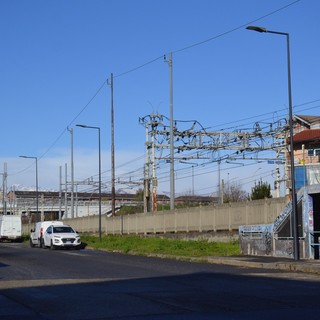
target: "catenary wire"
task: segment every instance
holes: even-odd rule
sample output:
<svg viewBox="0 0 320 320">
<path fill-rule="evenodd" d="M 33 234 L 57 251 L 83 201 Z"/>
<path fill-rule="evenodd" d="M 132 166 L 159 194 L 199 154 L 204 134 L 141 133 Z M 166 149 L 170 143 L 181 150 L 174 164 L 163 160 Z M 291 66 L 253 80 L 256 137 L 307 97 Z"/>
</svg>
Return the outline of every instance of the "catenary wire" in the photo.
<svg viewBox="0 0 320 320">
<path fill-rule="evenodd" d="M 258 18 L 241 25 L 235 28 L 229 30 L 220 34 L 209 38 L 203 41 L 195 43 L 180 49 L 173 51 L 173 53 L 176 53 L 187 50 L 192 48 L 214 40 L 238 30 L 249 24 L 256 22 L 281 11 L 286 9 L 291 6 L 301 1 L 302 0 L 297 0 L 264 15 Z M 106 78 L 94 94 L 80 111 L 69 123 L 66 127 L 49 147 L 42 155 L 38 157 L 39 160 L 43 158 L 56 144 L 59 141 L 66 131 L 68 126 L 72 125 L 75 121 L 87 108 L 100 92 L 105 85 L 110 79 Z M 156 58 L 149 61 L 131 69 L 114 76 L 114 78 L 118 78 L 138 70 L 163 58 L 164 54 Z"/>
</svg>

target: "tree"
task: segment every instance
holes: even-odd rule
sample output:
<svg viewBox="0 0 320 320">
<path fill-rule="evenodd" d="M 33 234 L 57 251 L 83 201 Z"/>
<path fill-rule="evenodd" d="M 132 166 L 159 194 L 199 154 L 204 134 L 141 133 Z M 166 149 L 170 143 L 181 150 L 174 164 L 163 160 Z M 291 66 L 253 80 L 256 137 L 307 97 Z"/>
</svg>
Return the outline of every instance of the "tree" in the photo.
<svg viewBox="0 0 320 320">
<path fill-rule="evenodd" d="M 271 198 L 272 197 L 271 192 L 271 188 L 269 183 L 261 181 L 263 180 L 261 178 L 257 185 L 255 182 L 255 186 L 251 189 L 251 193 L 250 198 L 251 200 L 255 200 L 267 198 Z"/>
<path fill-rule="evenodd" d="M 233 183 L 229 185 L 228 185 L 223 194 L 223 201 L 224 203 L 233 202 L 238 202 L 247 200 L 247 192 L 243 190 L 240 184 L 238 183 Z"/>
<path fill-rule="evenodd" d="M 137 190 L 136 193 L 135 197 L 137 201 L 143 201 L 144 197 L 144 190 L 141 188 Z"/>
</svg>

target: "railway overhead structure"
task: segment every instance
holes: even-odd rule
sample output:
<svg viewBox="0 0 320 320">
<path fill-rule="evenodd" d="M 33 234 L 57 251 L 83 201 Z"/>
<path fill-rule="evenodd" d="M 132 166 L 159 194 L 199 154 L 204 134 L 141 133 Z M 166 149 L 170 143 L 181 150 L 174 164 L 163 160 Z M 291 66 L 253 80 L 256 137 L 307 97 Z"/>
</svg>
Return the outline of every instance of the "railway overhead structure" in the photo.
<svg viewBox="0 0 320 320">
<path fill-rule="evenodd" d="M 212 131 L 202 126 L 197 120 L 187 121 L 181 121 L 175 120 L 173 129 L 174 143 L 174 159 L 171 159 L 169 152 L 165 151 L 170 149 L 170 124 L 168 118 L 158 113 L 153 113 L 138 119 L 140 123 L 145 127 L 146 139 L 146 155 L 144 175 L 144 189 L 145 211 L 156 211 L 157 207 L 156 203 L 157 189 L 158 184 L 156 172 L 157 164 L 160 160 L 170 163 L 171 161 L 188 162 L 203 161 L 206 159 L 219 164 L 224 161 L 242 161 L 246 160 L 257 161 L 265 161 L 272 160 L 277 165 L 275 187 L 278 196 L 280 188 L 280 175 L 279 164 L 285 164 L 289 166 L 286 155 L 288 151 L 287 139 L 289 135 L 289 125 L 286 119 L 281 119 L 270 123 L 262 122 L 255 122 L 251 129 L 244 129 L 238 128 L 232 131 L 224 130 L 216 131 Z M 274 151 L 274 156 L 270 157 L 270 153 L 266 156 L 262 153 L 266 151 Z M 219 178 L 219 194 L 220 192 L 220 176 Z M 150 184 L 153 188 L 150 192 Z"/>
</svg>

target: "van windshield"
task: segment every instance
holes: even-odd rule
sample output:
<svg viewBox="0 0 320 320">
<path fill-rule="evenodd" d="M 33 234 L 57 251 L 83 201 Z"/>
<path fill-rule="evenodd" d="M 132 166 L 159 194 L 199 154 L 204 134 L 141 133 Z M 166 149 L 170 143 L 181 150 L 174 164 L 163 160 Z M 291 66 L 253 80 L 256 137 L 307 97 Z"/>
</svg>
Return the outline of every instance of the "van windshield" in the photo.
<svg viewBox="0 0 320 320">
<path fill-rule="evenodd" d="M 53 233 L 74 233 L 74 231 L 71 227 L 67 226 L 56 226 L 54 227 L 53 228 Z"/>
</svg>

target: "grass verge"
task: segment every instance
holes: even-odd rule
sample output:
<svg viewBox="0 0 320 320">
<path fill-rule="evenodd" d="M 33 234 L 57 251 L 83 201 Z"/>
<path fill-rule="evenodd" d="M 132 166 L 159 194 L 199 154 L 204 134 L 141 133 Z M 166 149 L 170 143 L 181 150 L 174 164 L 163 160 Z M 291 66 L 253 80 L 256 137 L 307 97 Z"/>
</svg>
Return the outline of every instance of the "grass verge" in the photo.
<svg viewBox="0 0 320 320">
<path fill-rule="evenodd" d="M 152 254 L 157 255 L 168 255 L 184 257 L 222 256 L 233 256 L 240 255 L 239 246 L 238 241 L 233 241 L 226 243 L 202 241 L 195 241 L 177 240 L 154 237 L 124 236 L 102 236 L 101 243 L 96 235 L 81 235 L 81 240 L 89 246 L 96 249 L 143 255 L 148 255 Z"/>
</svg>

